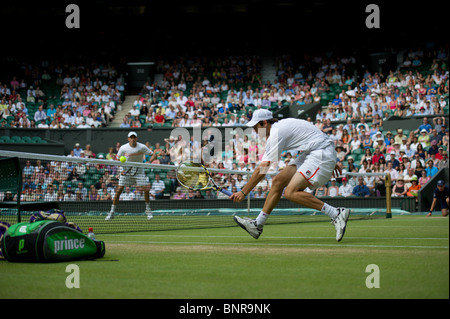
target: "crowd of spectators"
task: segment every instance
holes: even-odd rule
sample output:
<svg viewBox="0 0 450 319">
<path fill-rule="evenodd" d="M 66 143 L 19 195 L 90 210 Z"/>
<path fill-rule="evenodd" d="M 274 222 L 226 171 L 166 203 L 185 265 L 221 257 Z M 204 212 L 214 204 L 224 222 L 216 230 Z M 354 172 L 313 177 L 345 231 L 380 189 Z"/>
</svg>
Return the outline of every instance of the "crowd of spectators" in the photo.
<svg viewBox="0 0 450 319">
<path fill-rule="evenodd" d="M 335 133 L 337 137 L 335 141 L 339 164 L 343 169 L 342 176 L 331 180 L 331 186 L 324 185 L 315 192 L 317 196 L 359 196 L 364 197 L 385 195 L 385 180 L 384 176 L 357 175 L 349 176 L 347 172 L 360 173 L 389 173 L 392 181 L 392 196 L 417 196 L 417 190 L 424 186 L 440 169 L 449 167 L 448 157 L 449 137 L 449 130 L 443 117 L 435 117 L 431 123 L 425 116 L 423 122 L 416 130 L 411 130 L 408 134 L 400 128 L 393 132 L 389 131 L 384 132 L 379 130 L 372 132 L 363 126 L 354 129 L 350 135 L 341 134 L 344 129 L 340 126 Z M 337 188 L 336 183 L 342 184 Z"/>
<path fill-rule="evenodd" d="M 156 64 L 156 72 L 162 75 L 162 80 L 144 84 L 130 111 L 123 120 L 122 127 L 162 126 L 177 127 L 197 126 L 202 127 L 228 125 L 228 126 L 243 125 L 244 121 L 238 121 L 237 113 L 245 111 L 244 120 L 248 121 L 249 115 L 246 108 L 251 106 L 255 108 L 262 105 L 264 88 L 273 84 L 262 84 L 261 67 L 261 58 L 256 55 L 246 55 L 238 56 L 233 55 L 211 59 L 196 57 L 179 57 L 170 62 L 167 58 L 158 60 Z"/>
<path fill-rule="evenodd" d="M 342 165 L 342 175 L 332 179 L 326 184 L 313 191 L 317 197 L 327 196 L 358 196 L 362 197 L 375 196 L 385 196 L 386 188 L 384 176 L 349 176 L 347 172 L 366 173 L 390 173 L 392 184 L 392 196 L 417 196 L 417 191 L 422 187 L 442 168 L 448 167 L 449 130 L 443 118 L 435 118 L 432 123 L 424 116 L 423 124 L 406 135 L 403 129 L 399 129 L 393 133 L 389 131 L 384 136 L 381 130 L 371 135 L 362 125 L 352 137 L 346 140 L 339 134 L 341 127 L 337 131 L 336 147 L 338 158 L 338 165 Z M 94 164 L 87 161 L 81 163 L 71 162 L 69 158 L 94 158 L 110 160 L 117 160 L 116 154 L 121 145 L 118 141 L 115 146 L 109 147 L 108 153 L 95 153 L 89 144 L 83 147 L 77 142 L 65 162 L 57 161 L 26 160 L 23 170 L 23 190 L 21 201 L 50 200 L 111 200 L 114 196 L 121 168 L 117 165 Z M 210 163 L 212 168 L 239 170 L 243 173 L 251 172 L 256 168 L 256 164 L 261 153 L 257 149 L 259 145 L 236 135 L 230 145 L 226 145 L 221 157 L 213 157 Z M 170 195 L 172 199 L 202 199 L 227 198 L 223 193 L 211 191 L 202 192 L 182 189 L 177 183 L 174 170 L 158 170 L 148 169 L 146 174 L 150 177 L 151 199 L 163 199 L 165 194 Z M 196 146 L 193 138 L 189 144 L 181 140 L 173 141 L 169 138 L 166 145 L 145 143 L 150 148 L 159 156 L 150 164 L 177 164 L 170 155 L 178 143 L 189 152 L 195 152 Z M 213 175 L 217 184 L 232 191 L 239 191 L 247 181 L 248 174 L 237 174 L 217 173 Z M 270 189 L 272 180 L 271 175 L 267 175 L 250 194 L 250 198 L 265 198 Z M 143 190 L 138 187 L 127 187 L 120 200 L 138 200 L 143 198 Z M 294 158 L 298 155 L 296 151 L 285 151 L 276 165 L 280 171 Z M 236 158 L 231 146 L 237 141 L 244 148 L 246 157 Z M 6 201 L 9 195 L 3 194 Z M 369 143 L 363 144 L 369 138 Z M 199 150 L 206 142 L 199 146 Z"/>
<path fill-rule="evenodd" d="M 413 56 L 422 63 L 413 63 L 409 68 L 404 62 L 387 74 L 365 70 L 361 75 L 356 72 L 356 61 L 355 57 L 314 56 L 295 63 L 288 55 L 279 56 L 275 61 L 278 68 L 275 80 L 262 82 L 259 57 L 230 57 L 211 61 L 199 59 L 186 59 L 176 60 L 172 63 L 162 60 L 158 62 L 157 69 L 163 76 L 161 81 L 144 85 L 131 110 L 124 120 L 123 127 L 161 126 L 172 127 L 182 127 L 241 126 L 248 122 L 256 108 L 265 108 L 276 110 L 287 104 L 301 105 L 317 102 L 325 106 L 315 120 L 323 121 L 328 119 L 332 122 L 364 119 L 382 126 L 382 121 L 393 115 L 402 117 L 431 116 L 447 113 L 448 85 L 447 47 L 435 51 L 409 50 L 404 59 Z M 240 70 L 241 77 L 236 77 L 236 70 Z"/>
<path fill-rule="evenodd" d="M 20 68 L 20 74 L 13 76 L 9 82 L 0 83 L 0 121 L 2 127 L 19 128 L 89 128 L 106 127 L 114 118 L 118 105 L 122 104 L 125 96 L 125 89 L 121 76 L 114 65 L 107 63 L 92 62 L 78 65 L 65 63 L 51 63 L 43 61 L 39 64 L 31 64 L 23 63 Z"/>
<path fill-rule="evenodd" d="M 244 127 L 256 108 L 277 109 L 287 104 L 301 105 L 319 101 L 322 105 L 322 110 L 307 120 L 331 137 L 336 145 L 338 163 L 343 169 L 343 174 L 314 191 L 316 196 L 384 196 L 386 187 L 383 176 L 349 176 L 348 172 L 368 173 L 373 172 L 389 172 L 391 176 L 393 196 L 413 196 L 440 169 L 448 166 L 448 124 L 445 119 L 448 114 L 448 47 L 424 51 L 420 48 L 409 50 L 398 67 L 387 74 L 365 70 L 361 75 L 356 72 L 357 58 L 350 56 L 338 56 L 330 55 L 306 57 L 299 61 L 293 61 L 289 55 L 277 56 L 277 79 L 262 83 L 260 58 L 256 56 L 243 57 L 235 56 L 213 60 L 194 58 L 181 58 L 171 63 L 163 59 L 156 64 L 157 72 L 164 74 L 161 82 L 144 85 L 122 127 L 160 126 L 181 127 L 197 126 L 205 128 L 217 126 Z M 225 143 L 223 152 L 211 162 L 211 167 L 247 171 L 252 171 L 264 150 L 264 144 L 253 134 L 240 136 L 237 132 L 229 143 Z M 145 143 L 160 155 L 152 164 L 177 164 L 190 154 L 197 154 L 206 142 L 193 140 L 177 143 L 178 137 L 171 136 L 153 146 L 149 142 Z M 164 193 L 170 194 L 173 199 L 188 198 L 222 198 L 222 193 L 185 191 L 178 186 L 173 173 L 165 172 L 163 177 Z M 383 129 L 383 124 L 391 116 L 406 118 L 422 118 L 423 124 L 413 130 L 398 130 L 390 132 Z M 228 187 L 232 191 L 238 191 L 246 181 L 247 175 L 214 174 L 218 184 Z M 265 198 L 271 186 L 271 175 L 267 176 L 249 195 L 253 198 Z M 282 169 L 290 160 L 298 155 L 295 151 L 285 151 L 278 164 L 278 169 Z M 106 180 L 107 197 L 101 195 L 98 199 L 109 199 L 116 185 L 113 177 Z M 134 193 L 134 198 L 141 198 L 142 191 L 137 188 L 131 188 L 123 194 Z M 117 145 L 103 155 L 107 159 L 114 159 Z M 158 198 L 156 189 L 161 192 L 162 184 L 158 181 L 158 186 L 152 192 L 152 198 Z M 68 156 L 93 156 L 86 154 L 87 147 L 82 154 L 75 151 Z M 62 184 L 68 180 L 70 169 L 66 169 L 66 180 L 62 180 Z M 100 191 L 102 183 L 96 183 L 93 187 Z M 115 176 L 113 166 L 107 176 Z M 114 83 L 104 87 L 115 90 Z M 131 200 L 133 195 L 122 195 Z M 50 174 L 50 167 L 43 171 Z M 156 173 L 151 182 L 156 180 Z"/>
</svg>

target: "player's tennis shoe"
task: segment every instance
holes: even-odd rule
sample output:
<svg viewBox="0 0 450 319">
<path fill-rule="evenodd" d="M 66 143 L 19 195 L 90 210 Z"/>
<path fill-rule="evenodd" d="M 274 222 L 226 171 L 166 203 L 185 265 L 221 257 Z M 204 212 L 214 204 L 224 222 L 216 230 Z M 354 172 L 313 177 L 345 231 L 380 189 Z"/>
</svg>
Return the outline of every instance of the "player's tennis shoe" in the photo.
<svg viewBox="0 0 450 319">
<path fill-rule="evenodd" d="M 153 216 L 150 209 L 146 209 L 146 210 L 145 212 L 147 216 L 147 220 L 151 220 L 153 217 Z"/>
<path fill-rule="evenodd" d="M 258 228 L 257 226 L 256 219 L 241 218 L 236 216 L 235 215 L 234 219 L 236 223 L 250 234 L 253 238 L 258 239 L 261 234 L 263 230 L 262 228 Z"/>
<path fill-rule="evenodd" d="M 105 219 L 105 221 L 112 220 L 114 217 L 114 212 L 109 212 Z"/>
<path fill-rule="evenodd" d="M 336 209 L 340 212 L 339 213 L 331 222 L 335 227 L 336 231 L 336 239 L 337 241 L 341 241 L 343 237 L 345 232 L 348 219 L 349 218 L 350 210 L 345 208 L 338 208 Z"/>
</svg>

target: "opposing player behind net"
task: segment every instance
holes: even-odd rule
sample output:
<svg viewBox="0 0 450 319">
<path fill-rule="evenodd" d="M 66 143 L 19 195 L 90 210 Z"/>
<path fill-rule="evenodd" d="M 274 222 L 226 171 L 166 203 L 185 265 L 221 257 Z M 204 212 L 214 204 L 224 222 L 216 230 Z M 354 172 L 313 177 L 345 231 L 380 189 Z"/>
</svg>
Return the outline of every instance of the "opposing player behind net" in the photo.
<svg viewBox="0 0 450 319">
<path fill-rule="evenodd" d="M 284 196 L 289 200 L 307 207 L 321 211 L 331 218 L 332 223 L 336 230 L 336 240 L 340 241 L 344 235 L 350 211 L 345 208 L 335 208 L 323 202 L 311 194 L 305 191 L 306 188 L 314 189 L 326 183 L 334 175 L 338 176 L 342 173 L 340 167 L 335 164 L 337 158 L 334 143 L 329 137 L 307 121 L 291 118 L 280 120 L 274 119 L 270 111 L 263 109 L 255 111 L 251 120 L 246 126 L 252 127 L 262 138 L 267 137 L 266 148 L 265 152 L 260 163 L 253 173 L 247 184 L 240 191 L 232 194 L 231 199 L 235 202 L 241 202 L 265 176 L 271 163 L 277 162 L 282 152 L 286 150 L 297 150 L 301 153 L 294 159 L 274 178 L 262 210 L 256 219 L 250 219 L 234 217 L 235 221 L 253 237 L 257 239 L 261 234 L 267 219 L 281 197 L 285 188 Z"/>
<path fill-rule="evenodd" d="M 120 174 L 118 186 L 115 192 L 111 209 L 105 220 L 110 220 L 114 218 L 114 214 L 121 195 L 125 187 L 135 185 L 142 188 L 144 193 L 144 198 L 146 205 L 145 211 L 148 220 L 152 219 L 153 217 L 150 206 L 150 182 L 148 177 L 146 176 L 143 168 L 131 167 L 124 167 Z M 152 162 L 156 156 L 156 153 L 155 153 L 142 143 L 137 142 L 138 138 L 136 132 L 128 132 L 128 143 L 121 146 L 117 154 L 117 158 L 126 157 L 126 162 L 131 162 L 142 163 L 144 159 L 145 155 L 153 155 L 149 161 Z"/>
</svg>

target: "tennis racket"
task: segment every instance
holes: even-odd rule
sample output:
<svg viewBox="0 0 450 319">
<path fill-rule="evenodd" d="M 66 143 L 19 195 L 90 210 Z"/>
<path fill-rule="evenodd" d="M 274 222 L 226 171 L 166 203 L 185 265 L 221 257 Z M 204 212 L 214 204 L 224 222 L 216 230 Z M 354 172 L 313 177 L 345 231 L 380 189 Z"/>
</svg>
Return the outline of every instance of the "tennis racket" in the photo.
<svg viewBox="0 0 450 319">
<path fill-rule="evenodd" d="M 220 191 L 228 196 L 232 196 L 232 192 L 222 188 L 215 183 L 210 173 L 206 167 L 200 163 L 184 162 L 178 166 L 176 173 L 177 181 L 184 187 L 190 189 L 197 190 L 201 190 L 212 189 L 218 191 Z"/>
<path fill-rule="evenodd" d="M 126 171 L 122 172 L 122 175 L 129 176 L 133 176 L 137 175 L 137 174 L 139 170 L 139 168 L 135 168 L 131 167 L 130 168 L 126 168 Z"/>
</svg>

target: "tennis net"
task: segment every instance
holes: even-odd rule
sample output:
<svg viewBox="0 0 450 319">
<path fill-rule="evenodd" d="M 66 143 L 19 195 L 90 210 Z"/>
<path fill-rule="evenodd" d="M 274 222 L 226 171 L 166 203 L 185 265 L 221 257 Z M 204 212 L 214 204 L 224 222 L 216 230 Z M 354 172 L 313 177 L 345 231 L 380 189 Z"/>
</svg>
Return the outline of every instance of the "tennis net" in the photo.
<svg viewBox="0 0 450 319">
<path fill-rule="evenodd" d="M 221 193 L 209 190 L 195 192 L 180 187 L 176 179 L 176 166 L 157 164 L 120 162 L 94 158 L 82 158 L 18 152 L 0 150 L 0 158 L 18 157 L 22 173 L 22 189 L 10 194 L 2 194 L 3 201 L 0 205 L 0 220 L 13 224 L 20 221 L 28 221 L 31 215 L 38 211 L 54 208 L 63 210 L 69 222 L 75 223 L 84 231 L 93 226 L 95 233 L 107 233 L 220 227 L 236 226 L 232 216 L 236 215 L 249 217 L 256 216 L 264 205 L 264 193 L 270 189 L 272 178 L 277 172 L 270 172 L 248 197 L 248 199 L 240 203 L 234 203 Z M 320 212 L 304 208 L 283 198 L 272 213 L 268 224 L 328 221 L 330 219 Z M 234 192 L 245 184 L 252 172 L 211 168 L 210 171 L 219 185 Z M 354 210 L 351 219 L 386 217 L 385 198 L 373 198 L 371 203 L 365 202 L 361 208 L 376 207 L 368 209 Z M 110 220 L 105 220 L 110 210 L 121 174 L 128 176 L 134 181 L 133 186 L 125 187 L 115 211 L 114 218 Z M 362 205 L 359 199 L 333 198 L 331 204 L 348 207 Z M 152 220 L 147 220 L 145 200 L 143 189 L 146 185 L 150 185 L 150 205 L 153 216 Z M 20 209 L 11 204 L 16 200 L 20 196 Z"/>
</svg>

